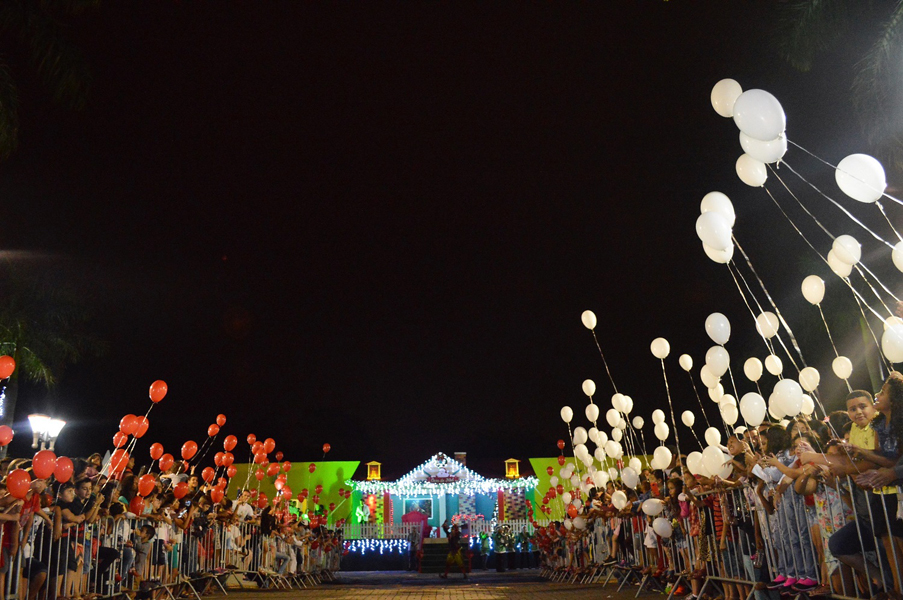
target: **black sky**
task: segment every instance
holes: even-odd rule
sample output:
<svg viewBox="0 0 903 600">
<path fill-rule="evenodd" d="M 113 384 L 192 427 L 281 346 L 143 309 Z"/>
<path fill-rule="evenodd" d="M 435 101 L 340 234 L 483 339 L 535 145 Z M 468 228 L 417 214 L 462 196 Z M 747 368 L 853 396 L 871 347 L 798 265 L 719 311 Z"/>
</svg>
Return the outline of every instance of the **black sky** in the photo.
<svg viewBox="0 0 903 600">
<path fill-rule="evenodd" d="M 739 183 L 732 166 L 740 153 L 735 125 L 711 111 L 711 86 L 725 76 L 772 92 L 784 103 L 790 138 L 834 161 L 866 147 L 850 110 L 849 87 L 858 41 L 825 54 L 811 73 L 797 73 L 779 59 L 773 45 L 774 3 L 634 0 L 590 3 L 391 3 L 113 2 L 71 23 L 70 36 L 84 49 L 95 75 L 89 107 L 77 114 L 56 108 L 24 74 L 20 152 L 0 166 L 3 248 L 33 252 L 32 266 L 59 271 L 92 294 L 97 328 L 111 352 L 70 369 L 56 391 L 24 390 L 18 415 L 41 408 L 71 420 L 58 445 L 64 454 L 103 449 L 122 414 L 144 410 L 149 382 L 164 378 L 172 391 L 152 415 L 151 437 L 173 451 L 187 438 L 200 439 L 218 411 L 228 414 L 227 434 L 271 436 L 292 460 L 317 460 L 322 442 L 332 443 L 331 459 L 382 460 L 388 475 L 403 473 L 436 451 L 467 450 L 473 464 L 500 472 L 503 458 L 553 455 L 565 431 L 557 413 L 566 402 L 582 414 L 581 380 L 595 378 L 604 405 L 610 392 L 594 344 L 578 318 L 587 307 L 599 315 L 598 333 L 620 389 L 633 395 L 643 416 L 666 403 L 659 368 L 647 349 L 654 336 L 667 336 L 675 353 L 669 367 L 675 401 L 692 408 L 696 403 L 675 354 L 690 350 L 700 366 L 709 343 L 701 325 L 710 311 L 723 311 L 734 323 L 733 362 L 764 353 L 726 270 L 706 260 L 693 229 L 701 196 L 715 188 L 731 195 L 738 213 L 737 234 L 800 333 L 806 352 L 820 358 L 827 342 L 797 286 L 810 271 L 826 275 L 763 193 Z M 794 162 L 830 184 L 830 174 L 798 155 Z M 825 311 L 844 311 L 844 295 L 831 289 Z M 814 358 L 826 380 L 829 363 Z"/>
</svg>

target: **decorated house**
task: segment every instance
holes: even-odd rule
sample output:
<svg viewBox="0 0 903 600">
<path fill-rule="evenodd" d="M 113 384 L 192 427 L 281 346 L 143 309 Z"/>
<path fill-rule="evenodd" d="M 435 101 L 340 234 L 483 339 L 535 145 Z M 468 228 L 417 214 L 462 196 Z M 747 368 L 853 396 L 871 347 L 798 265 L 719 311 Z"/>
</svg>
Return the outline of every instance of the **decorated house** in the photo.
<svg viewBox="0 0 903 600">
<path fill-rule="evenodd" d="M 396 481 L 381 481 L 379 463 L 368 463 L 367 480 L 349 480 L 345 483 L 353 490 L 352 521 L 356 523 L 387 524 L 422 521 L 426 525 L 425 535 L 432 531 L 443 537 L 441 525 L 447 519 L 449 523 L 496 519 L 500 521 L 527 519 L 527 499 L 532 501 L 537 483 L 535 476 L 521 477 L 516 459 L 508 459 L 505 466 L 506 478 L 497 479 L 484 477 L 466 467 L 466 453 L 456 453 L 454 459 L 440 452 Z"/>
</svg>

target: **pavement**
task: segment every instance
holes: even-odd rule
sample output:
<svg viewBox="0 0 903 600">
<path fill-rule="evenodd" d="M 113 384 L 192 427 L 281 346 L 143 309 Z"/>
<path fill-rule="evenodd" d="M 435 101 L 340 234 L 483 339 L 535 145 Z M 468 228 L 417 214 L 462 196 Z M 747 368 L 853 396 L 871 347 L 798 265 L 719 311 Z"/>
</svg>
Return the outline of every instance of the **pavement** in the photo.
<svg viewBox="0 0 903 600">
<path fill-rule="evenodd" d="M 437 574 L 421 574 L 403 571 L 361 572 L 339 572 L 337 582 L 325 583 L 313 588 L 298 590 L 230 591 L 229 595 L 238 600 L 287 600 L 291 598 L 358 599 L 402 598 L 408 600 L 481 599 L 489 600 L 515 598 L 540 599 L 564 598 L 568 600 L 597 599 L 631 600 L 636 592 L 636 587 L 626 588 L 618 594 L 616 583 L 610 583 L 603 588 L 601 584 L 577 585 L 550 582 L 538 576 L 539 570 L 519 570 L 500 573 L 494 571 L 472 572 L 465 581 L 460 573 L 450 574 L 448 580 L 440 579 Z"/>
</svg>

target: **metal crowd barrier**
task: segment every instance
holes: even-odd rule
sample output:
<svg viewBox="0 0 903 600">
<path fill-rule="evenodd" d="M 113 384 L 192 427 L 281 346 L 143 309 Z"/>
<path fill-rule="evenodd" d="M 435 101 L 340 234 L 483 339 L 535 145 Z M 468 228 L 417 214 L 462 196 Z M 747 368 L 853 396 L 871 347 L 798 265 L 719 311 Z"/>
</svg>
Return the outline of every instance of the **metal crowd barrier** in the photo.
<svg viewBox="0 0 903 600">
<path fill-rule="evenodd" d="M 780 575 L 819 582 L 818 594 L 842 599 L 871 598 L 881 589 L 900 591 L 903 556 L 903 521 L 897 521 L 898 500 L 895 487 L 887 495 L 861 489 L 849 478 L 840 478 L 835 489 L 820 481 L 815 494 L 802 495 L 789 486 L 776 504 L 762 498 L 753 486 L 729 484 L 723 489 L 693 494 L 688 514 L 672 514 L 667 506 L 660 516 L 669 519 L 674 533 L 665 539 L 652 532 L 652 518 L 645 515 L 636 500 L 615 517 L 587 518 L 585 530 L 558 532 L 540 552 L 541 575 L 558 582 L 617 584 L 619 591 L 630 585 L 637 586 L 636 596 L 645 591 L 667 592 L 669 600 L 682 588 L 700 597 L 714 587 L 719 595 L 730 598 L 769 600 L 767 585 Z M 877 530 L 899 534 L 875 536 Z"/>
<path fill-rule="evenodd" d="M 51 513 L 48 524 L 36 514 L 30 528 L 20 529 L 8 521 L 0 531 L 1 563 L 0 580 L 8 598 L 59 600 L 78 597 L 111 597 L 126 594 L 134 598 L 196 597 L 216 591 L 225 594 L 230 586 L 291 589 L 309 587 L 331 579 L 339 568 L 343 545 L 340 532 L 309 530 L 289 535 L 276 531 L 265 533 L 258 524 L 213 522 L 207 526 L 192 525 L 186 532 L 167 523 L 144 518 L 107 517 L 90 524 L 80 523 L 65 524 Z"/>
</svg>

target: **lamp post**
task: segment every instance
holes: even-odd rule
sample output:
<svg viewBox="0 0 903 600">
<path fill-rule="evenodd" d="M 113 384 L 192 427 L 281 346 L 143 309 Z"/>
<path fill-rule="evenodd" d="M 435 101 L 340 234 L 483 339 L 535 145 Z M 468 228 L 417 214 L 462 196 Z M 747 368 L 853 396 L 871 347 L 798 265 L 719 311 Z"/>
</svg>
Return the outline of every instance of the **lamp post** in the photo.
<svg viewBox="0 0 903 600">
<path fill-rule="evenodd" d="M 32 448 L 41 450 L 48 449 L 52 451 L 54 448 L 55 442 L 66 423 L 66 421 L 55 419 L 43 414 L 31 414 L 28 417 L 33 433 L 33 439 Z M 46 447 L 49 443 L 49 448 Z"/>
</svg>

